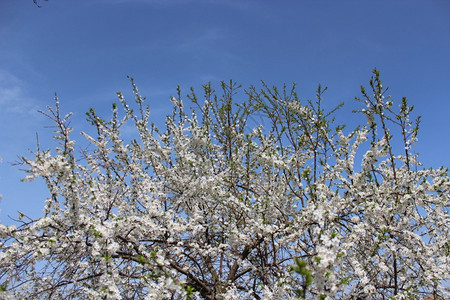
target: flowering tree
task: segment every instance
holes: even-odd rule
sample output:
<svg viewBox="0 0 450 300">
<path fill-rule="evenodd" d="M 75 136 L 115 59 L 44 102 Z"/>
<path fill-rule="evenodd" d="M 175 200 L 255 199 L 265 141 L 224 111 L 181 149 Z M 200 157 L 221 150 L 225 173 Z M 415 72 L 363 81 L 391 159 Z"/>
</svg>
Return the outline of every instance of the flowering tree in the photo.
<svg viewBox="0 0 450 300">
<path fill-rule="evenodd" d="M 124 111 L 120 117 L 117 105 L 113 104 L 112 118 L 107 122 L 92 109 L 87 115 L 96 132 L 95 136 L 82 133 L 91 143 L 89 150 L 75 151 L 75 141 L 70 137 L 69 116 L 61 117 L 58 102 L 45 113 L 55 124 L 56 153 L 37 149 L 33 158 L 21 159 L 28 168 L 26 180 L 44 178 L 50 193 L 41 218 L 34 220 L 21 213 L 16 227 L 0 225 L 0 281 L 3 298 L 98 299 L 401 299 L 430 296 L 446 297 L 445 281 L 449 280 L 448 201 L 450 197 L 450 182 L 447 169 L 423 169 L 411 149 L 417 137 L 419 119 L 415 123 L 409 120 L 412 109 L 404 98 L 397 110 L 386 94 L 376 69 L 368 92 L 361 87 L 363 109 L 358 111 L 367 117 L 367 124 L 345 134 L 344 126 L 335 126 L 332 113 L 323 110 L 322 95 L 326 89 L 318 88 L 316 101 L 301 102 L 293 87 L 280 90 L 264 85 L 261 91 L 251 88 L 244 93 L 245 101 L 236 101 L 240 87 L 233 83 L 222 83 L 220 95 L 208 84 L 203 86 L 203 101 L 192 91 L 184 102 L 178 89 L 178 98 L 172 97 L 173 113 L 167 117 L 164 131 L 149 123 L 149 111 L 132 80 L 136 103 L 134 111 L 119 92 L 118 97 Z M 136 129 L 136 139 L 130 140 L 120 134 L 121 127 L 131 121 Z M 269 126 L 249 126 L 257 117 Z M 186 101 L 193 107 L 185 109 Z"/>
</svg>

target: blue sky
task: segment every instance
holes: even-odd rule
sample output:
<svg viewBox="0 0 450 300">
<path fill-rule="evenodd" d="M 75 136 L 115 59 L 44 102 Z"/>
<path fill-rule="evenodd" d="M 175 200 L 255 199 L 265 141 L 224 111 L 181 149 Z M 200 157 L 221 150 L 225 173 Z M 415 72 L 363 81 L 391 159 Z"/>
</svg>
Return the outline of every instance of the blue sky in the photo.
<svg viewBox="0 0 450 300">
<path fill-rule="evenodd" d="M 324 100 L 330 107 L 344 101 L 346 106 L 337 114 L 342 123 L 352 123 L 355 116 L 348 112 L 359 107 L 353 98 L 359 96 L 360 84 L 366 85 L 375 66 L 380 70 L 384 84 L 390 86 L 390 95 L 399 101 L 403 95 L 416 107 L 415 113 L 423 116 L 421 130 L 416 148 L 425 167 L 450 166 L 450 158 L 450 1 L 247 1 L 117 0 L 41 1 L 42 8 L 35 7 L 32 0 L 9 1 L 0 0 L 0 156 L 4 160 L 0 165 L 0 222 L 12 223 L 8 216 L 15 216 L 18 209 L 34 217 L 39 217 L 47 191 L 42 181 L 23 183 L 24 172 L 9 163 L 17 161 L 17 155 L 30 156 L 27 149 L 35 149 L 37 132 L 42 148 L 51 147 L 49 121 L 35 111 L 53 103 L 53 96 L 57 91 L 64 112 L 74 111 L 72 124 L 75 128 L 74 136 L 79 139 L 78 133 L 88 127 L 83 114 L 92 106 L 108 117 L 111 102 L 116 101 L 116 91 L 122 91 L 130 98 L 131 90 L 127 75 L 134 77 L 143 96 L 147 96 L 155 120 L 161 120 L 170 110 L 169 97 L 176 94 L 176 86 L 180 85 L 186 94 L 192 85 L 199 91 L 202 83 L 233 79 L 246 87 L 252 84 L 258 86 L 261 79 L 270 85 L 296 82 L 301 100 L 313 99 L 318 83 L 329 87 Z"/>
</svg>

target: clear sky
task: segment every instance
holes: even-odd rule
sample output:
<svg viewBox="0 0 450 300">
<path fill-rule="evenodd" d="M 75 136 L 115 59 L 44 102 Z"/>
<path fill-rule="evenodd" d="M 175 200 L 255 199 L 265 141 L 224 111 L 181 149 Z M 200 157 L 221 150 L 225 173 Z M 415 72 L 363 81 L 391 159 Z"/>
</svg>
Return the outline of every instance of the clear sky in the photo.
<svg viewBox="0 0 450 300">
<path fill-rule="evenodd" d="M 129 95 L 131 91 L 127 75 L 134 77 L 143 96 L 148 96 L 154 119 L 162 119 L 170 110 L 169 97 L 176 94 L 176 86 L 180 85 L 186 94 L 192 85 L 199 91 L 202 83 L 233 79 L 246 87 L 252 84 L 258 86 L 261 79 L 270 85 L 297 82 L 300 99 L 313 99 L 318 83 L 330 87 L 324 98 L 330 107 L 345 101 L 345 107 L 338 114 L 341 122 L 352 122 L 355 116 L 348 112 L 359 107 L 353 98 L 359 96 L 360 84 L 367 85 L 373 67 L 380 69 L 384 85 L 388 85 L 395 102 L 405 95 L 416 108 L 415 113 L 424 116 L 416 149 L 425 167 L 450 166 L 450 1 L 400 1 L 306 1 L 224 0 L 220 1 L 144 0 L 59 0 L 39 1 L 43 8 L 36 7 L 31 0 L 0 0 L 0 157 L 4 158 L 0 166 L 0 220 L 4 223 L 12 223 L 8 216 L 15 216 L 18 209 L 34 217 L 40 216 L 43 203 L 48 194 L 42 181 L 27 183 L 19 182 L 25 175 L 18 166 L 10 165 L 20 156 L 30 156 L 28 149 L 35 149 L 37 132 L 42 148 L 50 148 L 50 122 L 35 111 L 53 103 L 53 96 L 57 91 L 64 112 L 74 111 L 75 137 L 87 127 L 83 113 L 93 106 L 105 116 L 109 116 L 110 103 L 116 100 L 117 90 Z"/>
</svg>

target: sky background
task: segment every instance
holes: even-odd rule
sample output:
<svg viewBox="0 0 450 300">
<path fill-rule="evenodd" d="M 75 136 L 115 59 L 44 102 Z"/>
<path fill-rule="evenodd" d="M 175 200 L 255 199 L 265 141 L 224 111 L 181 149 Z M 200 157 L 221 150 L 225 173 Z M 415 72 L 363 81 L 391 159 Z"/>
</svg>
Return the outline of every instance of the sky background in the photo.
<svg viewBox="0 0 450 300">
<path fill-rule="evenodd" d="M 73 112 L 74 138 L 81 140 L 79 132 L 88 128 L 84 113 L 93 107 L 104 116 L 108 116 L 112 102 L 117 101 L 115 93 L 121 90 L 129 100 L 133 101 L 128 75 L 133 76 L 143 96 L 147 96 L 152 112 L 152 120 L 159 121 L 171 110 L 170 96 L 175 96 L 179 84 L 186 95 L 192 85 L 199 92 L 202 85 L 210 80 L 215 86 L 222 80 L 232 79 L 246 87 L 250 85 L 260 86 L 261 79 L 270 85 L 296 82 L 301 100 L 313 99 L 318 83 L 328 87 L 324 102 L 331 108 L 344 100 L 345 106 L 337 115 L 339 122 L 353 124 L 356 117 L 350 111 L 359 107 L 353 98 L 360 95 L 360 85 L 367 85 L 374 67 L 381 71 L 382 80 L 396 102 L 404 95 L 416 108 L 414 116 L 422 115 L 421 129 L 415 150 L 425 167 L 450 166 L 450 1 L 260 1 L 232 0 L 224 1 L 140 0 L 60 0 L 38 1 L 42 8 L 35 7 L 32 0 L 0 0 L 0 156 L 4 160 L 0 165 L 0 221 L 9 225 L 19 209 L 32 217 L 39 217 L 48 192 L 42 181 L 26 183 L 20 181 L 25 175 L 19 166 L 12 165 L 18 155 L 31 157 L 28 150 L 35 150 L 37 132 L 42 149 L 52 148 L 50 122 L 36 111 L 54 103 L 53 98 L 56 91 L 64 113 Z"/>
</svg>

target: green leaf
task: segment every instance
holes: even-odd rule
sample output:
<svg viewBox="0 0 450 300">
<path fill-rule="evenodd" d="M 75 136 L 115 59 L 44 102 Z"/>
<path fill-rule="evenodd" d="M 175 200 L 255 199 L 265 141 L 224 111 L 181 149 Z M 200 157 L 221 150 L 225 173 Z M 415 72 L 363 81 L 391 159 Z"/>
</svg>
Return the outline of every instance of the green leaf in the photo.
<svg viewBox="0 0 450 300">
<path fill-rule="evenodd" d="M 144 256 L 140 255 L 136 258 L 136 259 L 138 263 L 143 264 L 147 264 L 148 262 L 148 261 Z"/>
</svg>

